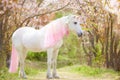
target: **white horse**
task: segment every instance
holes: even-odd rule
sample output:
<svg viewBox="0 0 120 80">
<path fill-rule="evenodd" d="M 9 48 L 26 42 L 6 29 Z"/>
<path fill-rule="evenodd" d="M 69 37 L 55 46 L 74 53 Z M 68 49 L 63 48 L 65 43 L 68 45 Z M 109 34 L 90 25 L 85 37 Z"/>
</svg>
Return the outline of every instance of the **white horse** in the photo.
<svg viewBox="0 0 120 80">
<path fill-rule="evenodd" d="M 80 24 L 81 24 L 78 19 L 78 16 L 73 15 L 69 15 L 58 19 L 51 22 L 39 30 L 33 29 L 35 28 L 27 27 L 22 27 L 18 29 L 13 33 L 12 38 L 12 52 L 10 65 L 9 72 L 16 72 L 18 67 L 18 62 L 20 65 L 19 77 L 26 78 L 26 75 L 24 70 L 25 60 L 28 51 L 36 52 L 47 51 L 47 67 L 48 65 L 47 72 L 47 77 L 48 79 L 55 78 L 59 78 L 59 77 L 56 70 L 57 56 L 58 56 L 59 48 L 62 46 L 63 42 L 63 37 L 69 33 L 69 30 L 72 30 L 77 33 L 78 36 L 81 36 L 83 32 L 81 27 Z M 53 72 L 51 74 L 51 68 L 53 68 Z"/>
</svg>

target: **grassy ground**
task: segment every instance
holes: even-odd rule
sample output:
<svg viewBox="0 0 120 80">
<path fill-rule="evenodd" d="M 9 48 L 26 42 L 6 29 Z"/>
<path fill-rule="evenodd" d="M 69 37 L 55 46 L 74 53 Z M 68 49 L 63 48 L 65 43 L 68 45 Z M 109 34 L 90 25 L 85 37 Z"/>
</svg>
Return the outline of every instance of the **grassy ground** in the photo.
<svg viewBox="0 0 120 80">
<path fill-rule="evenodd" d="M 56 69 L 58 70 L 58 74 L 60 75 L 60 79 L 58 80 L 120 80 L 120 78 L 119 73 L 115 72 L 116 71 L 106 69 L 92 68 L 85 65 L 77 65 L 79 64 L 68 66 L 65 64 L 60 63 L 62 62 L 58 62 L 58 66 L 60 66 Z M 35 62 L 37 61 L 32 62 L 30 61 L 25 62 L 27 63 L 26 67 L 27 66 L 25 69 L 27 74 L 28 79 L 26 80 L 47 80 L 46 77 L 46 62 L 37 62 L 39 61 Z M 11 74 L 7 73 L 7 68 L 5 71 L 4 70 L 2 75 L 0 75 L 0 80 L 23 80 L 18 77 L 18 73 L 15 74 Z M 51 80 L 55 80 L 57 79 L 53 79 Z"/>
</svg>

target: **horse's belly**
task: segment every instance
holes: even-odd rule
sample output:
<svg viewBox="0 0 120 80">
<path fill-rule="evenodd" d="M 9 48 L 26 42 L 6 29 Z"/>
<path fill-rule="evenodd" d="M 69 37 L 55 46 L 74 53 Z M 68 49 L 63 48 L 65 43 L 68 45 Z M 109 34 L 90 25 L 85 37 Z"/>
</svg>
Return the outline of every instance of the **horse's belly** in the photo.
<svg viewBox="0 0 120 80">
<path fill-rule="evenodd" d="M 46 50 L 41 49 L 29 48 L 28 47 L 28 51 L 35 52 L 41 52 Z"/>
<path fill-rule="evenodd" d="M 40 45 L 39 44 L 31 43 L 24 43 L 24 47 L 29 51 L 36 52 L 40 52 L 44 50 L 40 47 Z"/>
</svg>

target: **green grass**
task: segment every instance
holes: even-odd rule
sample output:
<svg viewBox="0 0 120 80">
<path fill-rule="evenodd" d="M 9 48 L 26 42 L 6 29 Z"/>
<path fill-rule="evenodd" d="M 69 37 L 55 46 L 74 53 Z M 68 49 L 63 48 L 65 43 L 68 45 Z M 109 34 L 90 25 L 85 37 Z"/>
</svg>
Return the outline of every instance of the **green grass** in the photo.
<svg viewBox="0 0 120 80">
<path fill-rule="evenodd" d="M 97 68 L 92 67 L 84 65 L 75 65 L 77 66 L 72 66 L 71 68 L 71 72 L 76 72 L 85 76 L 98 76 L 96 77 L 101 76 L 105 74 L 116 75 L 118 75 L 118 72 L 115 72 L 115 71 L 111 69 Z"/>
<path fill-rule="evenodd" d="M 17 73 L 12 74 L 8 73 L 8 69 L 7 68 L 3 68 L 5 69 L 0 70 L 0 80 L 16 80 L 17 78 Z"/>
<path fill-rule="evenodd" d="M 3 68 L 5 69 L 0 70 L 0 80 L 21 80 L 18 76 L 19 70 L 15 73 L 10 73 L 8 72 L 8 68 Z M 33 76 L 37 74 L 38 74 L 39 70 L 35 68 L 34 68 L 29 65 L 30 66 L 25 67 L 25 71 L 27 75 L 31 76 L 32 75 Z"/>
<path fill-rule="evenodd" d="M 4 70 L 0 76 L 0 80 L 20 80 L 19 75 L 18 77 L 18 72 L 16 73 L 9 73 L 7 69 L 5 72 Z M 26 68 L 25 70 L 26 74 L 30 76 L 34 76 L 34 75 L 38 74 L 39 70 L 33 69 L 29 67 L 30 68 Z"/>
<path fill-rule="evenodd" d="M 77 65 L 73 64 L 75 65 L 63 64 L 60 62 L 58 60 L 58 68 L 57 66 L 58 72 L 63 72 L 74 73 L 72 74 L 76 73 L 83 76 L 90 77 L 102 77 L 103 75 L 106 76 L 106 74 L 113 77 L 118 76 L 120 73 L 113 71 L 115 70 L 109 69 L 95 68 L 84 65 Z M 33 77 L 37 75 L 41 72 L 46 72 L 47 68 L 47 66 L 46 62 L 42 62 L 36 61 L 32 62 L 34 61 L 28 61 L 27 59 L 26 63 L 27 62 L 25 69 L 26 74 L 29 76 L 33 76 Z M 0 80 L 20 80 L 20 78 L 18 76 L 18 72 L 14 74 L 12 74 L 8 73 L 8 69 L 4 68 L 6 69 L 1 70 L 0 74 L 1 72 L 2 74 L 0 76 Z M 62 67 L 61 65 L 62 64 Z"/>
<path fill-rule="evenodd" d="M 29 75 L 34 75 L 38 73 L 40 71 L 34 68 L 26 67 L 25 70 L 26 74 Z"/>
</svg>

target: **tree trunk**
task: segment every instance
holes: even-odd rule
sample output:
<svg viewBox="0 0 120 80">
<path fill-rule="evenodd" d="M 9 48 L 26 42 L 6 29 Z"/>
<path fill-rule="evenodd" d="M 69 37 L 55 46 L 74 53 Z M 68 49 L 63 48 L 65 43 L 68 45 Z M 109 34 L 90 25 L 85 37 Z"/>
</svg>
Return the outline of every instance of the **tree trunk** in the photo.
<svg viewBox="0 0 120 80">
<path fill-rule="evenodd" d="M 105 53 L 106 63 L 106 67 L 109 68 L 110 67 L 109 64 L 109 32 L 110 34 L 109 30 L 110 32 L 109 23 L 109 17 L 107 17 L 107 20 L 108 22 L 106 26 L 107 26 L 105 29 L 105 38 L 106 36 L 105 43 Z"/>
<path fill-rule="evenodd" d="M 0 71 L 1 69 L 6 67 L 6 58 L 7 56 L 5 52 L 1 50 L 0 51 Z M 1 47 L 1 49 L 2 49 L 2 48 Z"/>
<path fill-rule="evenodd" d="M 3 41 L 4 37 L 3 39 L 4 35 L 2 34 L 4 34 L 2 30 L 3 28 L 3 19 L 0 19 L 0 70 L 5 67 L 6 67 L 6 57 L 7 55 L 4 50 L 5 50 L 3 45 Z"/>
</svg>

